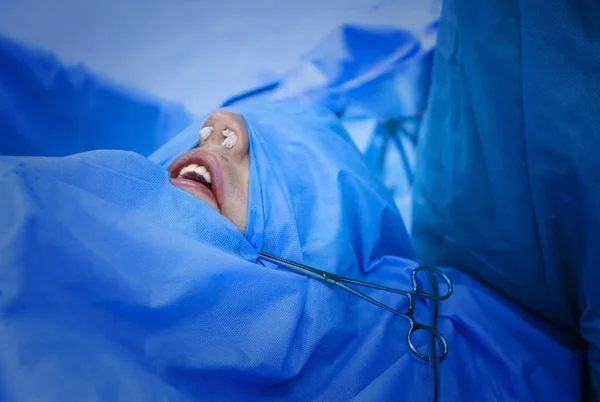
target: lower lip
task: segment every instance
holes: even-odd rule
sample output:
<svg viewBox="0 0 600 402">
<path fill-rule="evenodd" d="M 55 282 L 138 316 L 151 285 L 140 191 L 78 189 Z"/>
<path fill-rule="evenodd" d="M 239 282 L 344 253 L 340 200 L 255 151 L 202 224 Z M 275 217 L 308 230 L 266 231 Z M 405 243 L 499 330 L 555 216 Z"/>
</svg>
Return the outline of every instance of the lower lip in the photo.
<svg viewBox="0 0 600 402">
<path fill-rule="evenodd" d="M 218 205 L 216 199 L 214 195 L 207 187 L 202 184 L 192 180 L 176 178 L 171 178 L 171 182 L 174 186 L 186 191 L 208 203 L 216 209 L 219 210 Z"/>
</svg>

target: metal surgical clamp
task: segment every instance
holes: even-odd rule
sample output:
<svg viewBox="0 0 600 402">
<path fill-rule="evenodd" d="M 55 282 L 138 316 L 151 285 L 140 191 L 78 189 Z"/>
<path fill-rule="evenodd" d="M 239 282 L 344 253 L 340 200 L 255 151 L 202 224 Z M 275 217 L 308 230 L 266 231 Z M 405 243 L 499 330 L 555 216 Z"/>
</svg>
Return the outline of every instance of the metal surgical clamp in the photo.
<svg viewBox="0 0 600 402">
<path fill-rule="evenodd" d="M 266 260 L 281 266 L 287 269 L 307 276 L 340 288 L 356 296 L 407 320 L 410 326 L 407 336 L 407 342 L 409 349 L 419 358 L 430 362 L 431 358 L 419 352 L 413 343 L 412 337 L 417 330 L 425 331 L 431 334 L 442 346 L 442 354 L 438 357 L 440 361 L 448 354 L 448 346 L 444 337 L 435 327 L 417 322 L 414 318 L 415 298 L 420 297 L 434 301 L 441 301 L 447 299 L 452 293 L 453 289 L 452 284 L 448 276 L 436 267 L 428 266 L 420 266 L 412 271 L 411 278 L 413 287 L 411 291 L 400 290 L 341 276 L 300 264 L 292 262 L 262 252 L 258 254 Z M 352 284 L 376 289 L 406 296 L 408 300 L 408 307 L 406 311 L 402 312 L 382 303 L 347 285 Z M 420 288 L 417 281 L 417 273 L 421 271 L 437 274 L 443 279 L 447 287 L 447 292 L 442 295 L 432 294 Z"/>
</svg>

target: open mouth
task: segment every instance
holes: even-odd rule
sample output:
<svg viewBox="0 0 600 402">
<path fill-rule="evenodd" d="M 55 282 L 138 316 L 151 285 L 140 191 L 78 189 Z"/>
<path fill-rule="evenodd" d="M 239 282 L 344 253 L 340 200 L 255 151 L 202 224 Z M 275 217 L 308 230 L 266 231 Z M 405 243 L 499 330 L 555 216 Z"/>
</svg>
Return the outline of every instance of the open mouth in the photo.
<svg viewBox="0 0 600 402">
<path fill-rule="evenodd" d="M 191 164 L 183 168 L 182 168 L 177 177 L 179 179 L 192 180 L 198 182 L 206 187 L 212 192 L 212 182 L 210 173 L 206 167 L 201 165 Z"/>
<path fill-rule="evenodd" d="M 171 177 L 171 183 L 177 187 L 194 195 L 220 211 L 220 202 L 222 195 L 222 179 L 220 165 L 217 157 L 208 152 L 199 149 L 195 149 L 183 154 L 174 161 L 168 169 Z"/>
</svg>

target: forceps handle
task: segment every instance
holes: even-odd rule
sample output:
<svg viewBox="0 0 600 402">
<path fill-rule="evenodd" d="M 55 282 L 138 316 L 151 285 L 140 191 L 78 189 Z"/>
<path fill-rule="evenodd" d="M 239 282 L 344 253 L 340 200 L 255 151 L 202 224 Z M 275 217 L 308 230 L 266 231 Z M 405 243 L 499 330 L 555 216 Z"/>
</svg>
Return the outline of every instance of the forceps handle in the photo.
<svg viewBox="0 0 600 402">
<path fill-rule="evenodd" d="M 409 297 L 409 308 L 405 314 L 384 304 L 342 283 L 338 282 L 335 285 L 344 290 L 389 312 L 408 320 L 410 328 L 406 338 L 409 349 L 420 359 L 427 361 L 429 361 L 433 359 L 418 351 L 413 342 L 413 336 L 416 331 L 426 331 L 442 346 L 442 352 L 437 358 L 442 361 L 446 356 L 448 352 L 448 347 L 447 342 L 441 333 L 435 328 L 428 325 L 421 324 L 415 321 L 413 315 L 414 312 L 413 307 L 414 299 Z M 438 345 L 434 343 L 434 348 Z"/>
<path fill-rule="evenodd" d="M 413 342 L 413 336 L 416 331 L 426 331 L 442 346 L 442 352 L 437 359 L 442 360 L 446 357 L 448 351 L 448 346 L 447 342 L 441 333 L 435 328 L 428 325 L 421 324 L 415 321 L 413 315 L 414 310 L 412 304 L 414 301 L 413 297 L 409 298 L 409 308 L 407 312 L 403 313 L 384 304 L 344 284 L 339 282 L 335 285 L 360 298 L 386 310 L 409 321 L 410 328 L 407 337 L 407 343 L 409 348 L 418 358 L 429 362 L 431 358 L 418 351 Z M 433 347 L 437 347 L 436 342 Z"/>
<path fill-rule="evenodd" d="M 444 337 L 437 329 L 427 325 L 419 324 L 413 321 L 412 322 L 407 337 L 407 342 L 410 350 L 419 358 L 428 361 L 432 359 L 418 351 L 413 342 L 413 336 L 415 332 L 420 330 L 428 332 L 442 347 L 442 353 L 436 359 L 443 360 L 447 356 L 448 352 L 448 345 L 446 340 Z M 433 347 L 438 347 L 435 343 Z"/>
</svg>

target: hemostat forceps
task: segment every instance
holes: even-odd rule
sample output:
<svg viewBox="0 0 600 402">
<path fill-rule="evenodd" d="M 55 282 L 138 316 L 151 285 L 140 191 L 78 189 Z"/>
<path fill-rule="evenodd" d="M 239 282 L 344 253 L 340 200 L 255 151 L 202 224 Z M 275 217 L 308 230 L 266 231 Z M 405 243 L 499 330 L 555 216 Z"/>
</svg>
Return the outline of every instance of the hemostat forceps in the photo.
<svg viewBox="0 0 600 402">
<path fill-rule="evenodd" d="M 447 299 L 452 293 L 453 289 L 452 284 L 448 276 L 436 267 L 428 266 L 420 266 L 412 271 L 411 278 L 413 287 L 411 291 L 400 290 L 341 276 L 300 264 L 292 262 L 262 252 L 258 254 L 266 260 L 281 266 L 287 269 L 335 286 L 407 320 L 410 326 L 407 336 L 408 348 L 419 358 L 430 362 L 431 358 L 419 352 L 413 343 L 413 336 L 416 331 L 426 331 L 442 346 L 442 353 L 437 357 L 441 360 L 448 354 L 448 346 L 444 337 L 435 327 L 417 322 L 414 318 L 415 298 L 420 297 L 434 301 L 441 301 Z M 406 311 L 402 312 L 380 302 L 346 284 L 352 284 L 394 293 L 406 296 L 408 300 L 408 307 Z M 423 290 L 417 282 L 417 273 L 421 271 L 439 275 L 447 285 L 447 293 L 440 295 Z"/>
</svg>

